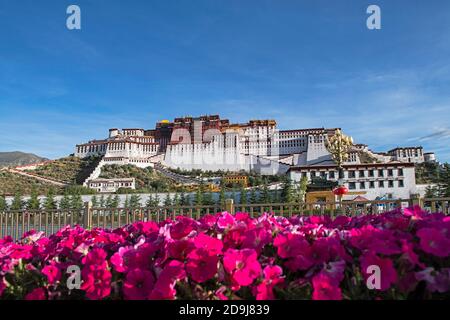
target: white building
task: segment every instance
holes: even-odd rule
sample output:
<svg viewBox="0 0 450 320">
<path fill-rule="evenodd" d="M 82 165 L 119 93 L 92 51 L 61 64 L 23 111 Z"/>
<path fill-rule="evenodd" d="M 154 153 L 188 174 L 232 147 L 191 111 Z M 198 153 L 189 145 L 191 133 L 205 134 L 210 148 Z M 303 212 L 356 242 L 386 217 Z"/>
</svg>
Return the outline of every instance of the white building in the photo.
<svg viewBox="0 0 450 320">
<path fill-rule="evenodd" d="M 115 179 L 94 179 L 87 182 L 88 187 L 95 190 L 100 193 L 112 193 L 116 192 L 119 188 L 135 189 L 135 178 L 117 178 Z"/>
<path fill-rule="evenodd" d="M 344 184 L 349 189 L 349 193 L 344 197 L 344 200 L 351 200 L 357 196 L 360 195 L 370 200 L 383 199 L 408 199 L 414 194 L 418 193 L 415 180 L 415 169 L 414 164 L 410 163 L 390 162 L 392 163 L 354 164 L 350 164 L 344 165 Z M 290 178 L 294 181 L 299 181 L 305 176 L 310 182 L 315 177 L 320 177 L 332 181 L 338 181 L 338 169 L 336 165 L 328 165 L 326 166 L 301 166 L 291 167 L 289 171 Z"/>
<path fill-rule="evenodd" d="M 132 164 L 144 168 L 158 163 L 168 167 L 187 170 L 198 169 L 205 170 L 254 171 L 268 175 L 276 175 L 289 173 L 294 180 L 298 180 L 300 174 L 325 174 L 330 180 L 336 165 L 326 147 L 326 140 L 334 134 L 338 128 L 321 128 L 286 130 L 278 130 L 276 120 L 251 120 L 246 123 L 233 123 L 216 115 L 177 118 L 172 122 L 165 120 L 157 123 L 154 129 L 149 130 L 139 129 L 110 129 L 108 138 L 101 140 L 94 140 L 76 146 L 75 156 L 86 157 L 92 155 L 103 156 L 102 161 L 87 180 L 97 179 L 103 166 L 107 164 Z M 367 198 L 386 197 L 406 197 L 415 192 L 414 163 L 421 163 L 425 161 L 435 161 L 434 153 L 424 153 L 422 147 L 395 148 L 385 153 L 373 152 L 365 144 L 355 144 L 349 152 L 349 157 L 345 165 L 348 176 L 346 182 L 350 190 L 356 190 Z M 371 172 L 380 172 L 385 170 L 387 176 L 370 176 Z M 365 172 L 365 176 L 352 176 L 353 172 Z M 398 174 L 391 177 L 390 172 Z"/>
</svg>

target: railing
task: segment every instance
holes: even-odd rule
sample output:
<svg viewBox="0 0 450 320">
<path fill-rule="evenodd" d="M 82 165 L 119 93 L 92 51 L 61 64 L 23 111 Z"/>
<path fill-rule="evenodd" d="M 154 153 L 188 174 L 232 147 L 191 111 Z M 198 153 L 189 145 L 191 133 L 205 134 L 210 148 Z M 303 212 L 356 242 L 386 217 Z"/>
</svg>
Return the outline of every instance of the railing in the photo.
<svg viewBox="0 0 450 320">
<path fill-rule="evenodd" d="M 434 198 L 430 199 L 403 199 L 368 201 L 320 202 L 312 203 L 279 203 L 257 204 L 234 204 L 233 199 L 227 199 L 223 206 L 218 204 L 209 206 L 203 205 L 138 208 L 93 208 L 90 203 L 85 203 L 85 208 L 76 210 L 38 210 L 6 211 L 0 212 L 0 238 L 9 235 L 15 239 L 19 239 L 22 234 L 31 230 L 43 231 L 47 234 L 51 234 L 68 225 L 79 225 L 88 229 L 99 227 L 111 229 L 139 221 L 153 221 L 158 222 L 168 219 L 173 219 L 177 216 L 185 216 L 197 219 L 206 214 L 212 214 L 223 211 L 227 211 L 231 213 L 242 212 L 247 212 L 253 217 L 269 212 L 288 217 L 298 214 L 309 215 L 328 215 L 332 217 L 339 215 L 355 216 L 362 214 L 378 214 L 398 208 L 405 208 L 414 205 L 419 205 L 426 210 L 432 212 L 441 212 L 450 215 L 450 198 Z"/>
</svg>

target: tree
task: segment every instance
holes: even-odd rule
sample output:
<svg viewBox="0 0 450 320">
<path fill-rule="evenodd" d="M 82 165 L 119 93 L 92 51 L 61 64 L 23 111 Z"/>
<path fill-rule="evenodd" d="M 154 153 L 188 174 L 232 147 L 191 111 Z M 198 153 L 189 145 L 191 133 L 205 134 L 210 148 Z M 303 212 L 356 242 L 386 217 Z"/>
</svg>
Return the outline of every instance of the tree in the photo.
<svg viewBox="0 0 450 320">
<path fill-rule="evenodd" d="M 80 194 L 72 194 L 70 198 L 70 205 L 71 209 L 82 209 L 84 205 L 83 202 L 82 198 Z"/>
<path fill-rule="evenodd" d="M 439 176 L 439 181 L 438 185 L 439 195 L 441 197 L 449 197 L 450 195 L 450 165 L 449 163 L 445 163 L 444 165 L 443 163 L 442 169 Z"/>
<path fill-rule="evenodd" d="M 202 188 L 199 187 L 196 192 L 194 200 L 194 204 L 197 206 L 201 206 L 203 203 L 203 195 Z"/>
<path fill-rule="evenodd" d="M 105 206 L 108 208 L 113 208 L 113 199 L 111 195 L 107 195 L 109 196 L 106 199 Z"/>
<path fill-rule="evenodd" d="M 250 192 L 250 195 L 249 200 L 250 204 L 257 204 L 259 202 L 259 198 L 256 192 L 255 188 L 252 188 Z"/>
<path fill-rule="evenodd" d="M 295 201 L 296 202 L 304 202 L 307 188 L 308 184 L 308 180 L 306 177 L 302 177 L 300 181 L 296 184 Z"/>
<path fill-rule="evenodd" d="M 23 201 L 22 200 L 22 196 L 20 191 L 16 191 L 16 192 L 13 199 L 10 209 L 13 210 L 22 210 L 24 205 Z"/>
<path fill-rule="evenodd" d="M 124 206 L 122 207 L 126 208 L 129 208 L 130 204 L 129 202 L 129 198 L 127 194 L 124 202 Z"/>
<path fill-rule="evenodd" d="M 9 208 L 8 207 L 5 197 L 2 195 L 0 195 L 0 211 L 5 211 Z"/>
<path fill-rule="evenodd" d="M 261 199 L 259 200 L 263 203 L 269 203 L 271 202 L 271 198 L 270 191 L 269 191 L 267 182 L 265 179 L 263 186 L 261 194 Z"/>
<path fill-rule="evenodd" d="M 48 192 L 44 201 L 43 206 L 45 210 L 53 210 L 57 208 L 57 205 L 54 196 L 54 191 L 52 187 Z"/>
<path fill-rule="evenodd" d="M 120 199 L 119 195 L 116 194 L 112 200 L 111 204 L 111 208 L 118 208 L 120 204 Z"/>
<path fill-rule="evenodd" d="M 213 194 L 210 192 L 208 192 L 203 195 L 203 203 L 204 205 L 208 205 L 209 206 L 214 205 Z"/>
<path fill-rule="evenodd" d="M 240 189 L 240 201 L 239 201 L 241 205 L 243 205 L 247 204 L 248 201 L 247 196 L 247 192 L 244 187 L 245 186 L 241 186 Z"/>
<path fill-rule="evenodd" d="M 179 194 L 177 193 L 175 193 L 173 200 L 173 205 L 176 206 L 180 206 L 180 201 Z"/>
<path fill-rule="evenodd" d="M 145 205 L 146 208 L 149 208 L 154 207 L 154 202 L 152 194 L 149 194 L 147 201 Z"/>
<path fill-rule="evenodd" d="M 99 206 L 100 208 L 104 208 L 106 203 L 105 200 L 105 199 L 104 195 L 101 195 L 99 202 Z"/>
<path fill-rule="evenodd" d="M 189 194 L 185 194 L 183 190 L 180 195 L 180 202 L 182 206 L 186 206 L 190 205 L 190 198 Z"/>
<path fill-rule="evenodd" d="M 288 204 L 294 202 L 294 195 L 292 183 L 291 179 L 288 178 L 285 182 L 281 193 L 281 199 L 283 203 L 287 203 Z"/>
<path fill-rule="evenodd" d="M 66 191 L 61 199 L 59 203 L 59 208 L 65 210 L 70 209 L 71 207 L 70 197 L 67 191 Z"/>
<path fill-rule="evenodd" d="M 219 194 L 219 205 L 223 207 L 225 206 L 226 195 L 225 192 L 225 187 L 222 186 Z"/>
<path fill-rule="evenodd" d="M 167 193 L 165 198 L 164 201 L 164 206 L 167 207 L 172 206 L 172 203 L 171 198 L 169 193 Z"/>
<path fill-rule="evenodd" d="M 153 201 L 153 206 L 156 207 L 160 206 L 160 198 L 158 193 L 156 193 Z"/>
<path fill-rule="evenodd" d="M 130 208 L 135 209 L 140 208 L 141 206 L 140 201 L 141 203 L 141 199 L 140 195 L 136 194 L 132 194 L 130 198 L 129 205 Z"/>
<path fill-rule="evenodd" d="M 35 187 L 32 191 L 30 197 L 30 198 L 27 203 L 26 206 L 28 210 L 38 210 L 40 207 L 40 202 L 38 198 L 38 194 Z"/>
<path fill-rule="evenodd" d="M 97 195 L 92 196 L 91 199 L 92 207 L 96 208 L 97 206 L 98 208 L 98 200 L 96 196 Z"/>
<path fill-rule="evenodd" d="M 426 188 L 424 197 L 427 198 L 432 198 L 439 197 L 439 189 L 438 187 L 428 186 Z"/>
</svg>

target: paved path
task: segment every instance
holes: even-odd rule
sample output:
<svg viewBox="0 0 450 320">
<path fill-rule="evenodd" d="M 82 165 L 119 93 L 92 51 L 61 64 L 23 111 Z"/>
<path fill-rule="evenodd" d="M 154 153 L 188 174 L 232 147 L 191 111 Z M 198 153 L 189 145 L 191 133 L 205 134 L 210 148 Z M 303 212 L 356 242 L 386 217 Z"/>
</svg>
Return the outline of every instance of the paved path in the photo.
<svg viewBox="0 0 450 320">
<path fill-rule="evenodd" d="M 13 169 L 9 169 L 9 172 L 32 178 L 39 180 L 43 182 L 49 183 L 57 186 L 61 186 L 63 187 L 69 185 L 68 183 L 63 182 L 48 178 L 46 178 L 32 174 L 18 170 Z"/>
</svg>

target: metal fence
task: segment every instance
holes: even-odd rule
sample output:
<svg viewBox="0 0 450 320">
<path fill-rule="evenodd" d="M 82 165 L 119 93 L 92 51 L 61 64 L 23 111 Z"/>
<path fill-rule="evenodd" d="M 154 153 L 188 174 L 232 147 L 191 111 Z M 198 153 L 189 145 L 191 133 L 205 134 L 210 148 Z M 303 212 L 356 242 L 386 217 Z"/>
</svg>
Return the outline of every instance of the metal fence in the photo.
<svg viewBox="0 0 450 320">
<path fill-rule="evenodd" d="M 405 208 L 414 205 L 418 205 L 431 212 L 442 212 L 450 215 L 450 198 L 434 198 L 432 199 L 407 199 L 364 201 L 325 202 L 307 203 L 279 203 L 257 204 L 234 204 L 233 199 L 227 199 L 223 205 L 179 206 L 139 208 L 93 208 L 90 203 L 85 203 L 85 208 L 78 210 L 36 210 L 8 211 L 0 212 L 0 238 L 9 235 L 18 240 L 23 233 L 32 230 L 43 231 L 47 234 L 51 234 L 68 225 L 79 225 L 89 229 L 94 227 L 115 228 L 138 221 L 152 221 L 159 222 L 170 218 L 173 219 L 177 216 L 187 216 L 193 218 L 199 218 L 203 215 L 226 211 L 231 213 L 242 212 L 248 212 L 253 218 L 266 212 L 289 217 L 297 214 L 310 215 L 328 215 L 332 217 L 339 215 L 355 216 L 362 214 L 378 214 L 398 208 Z"/>
</svg>

